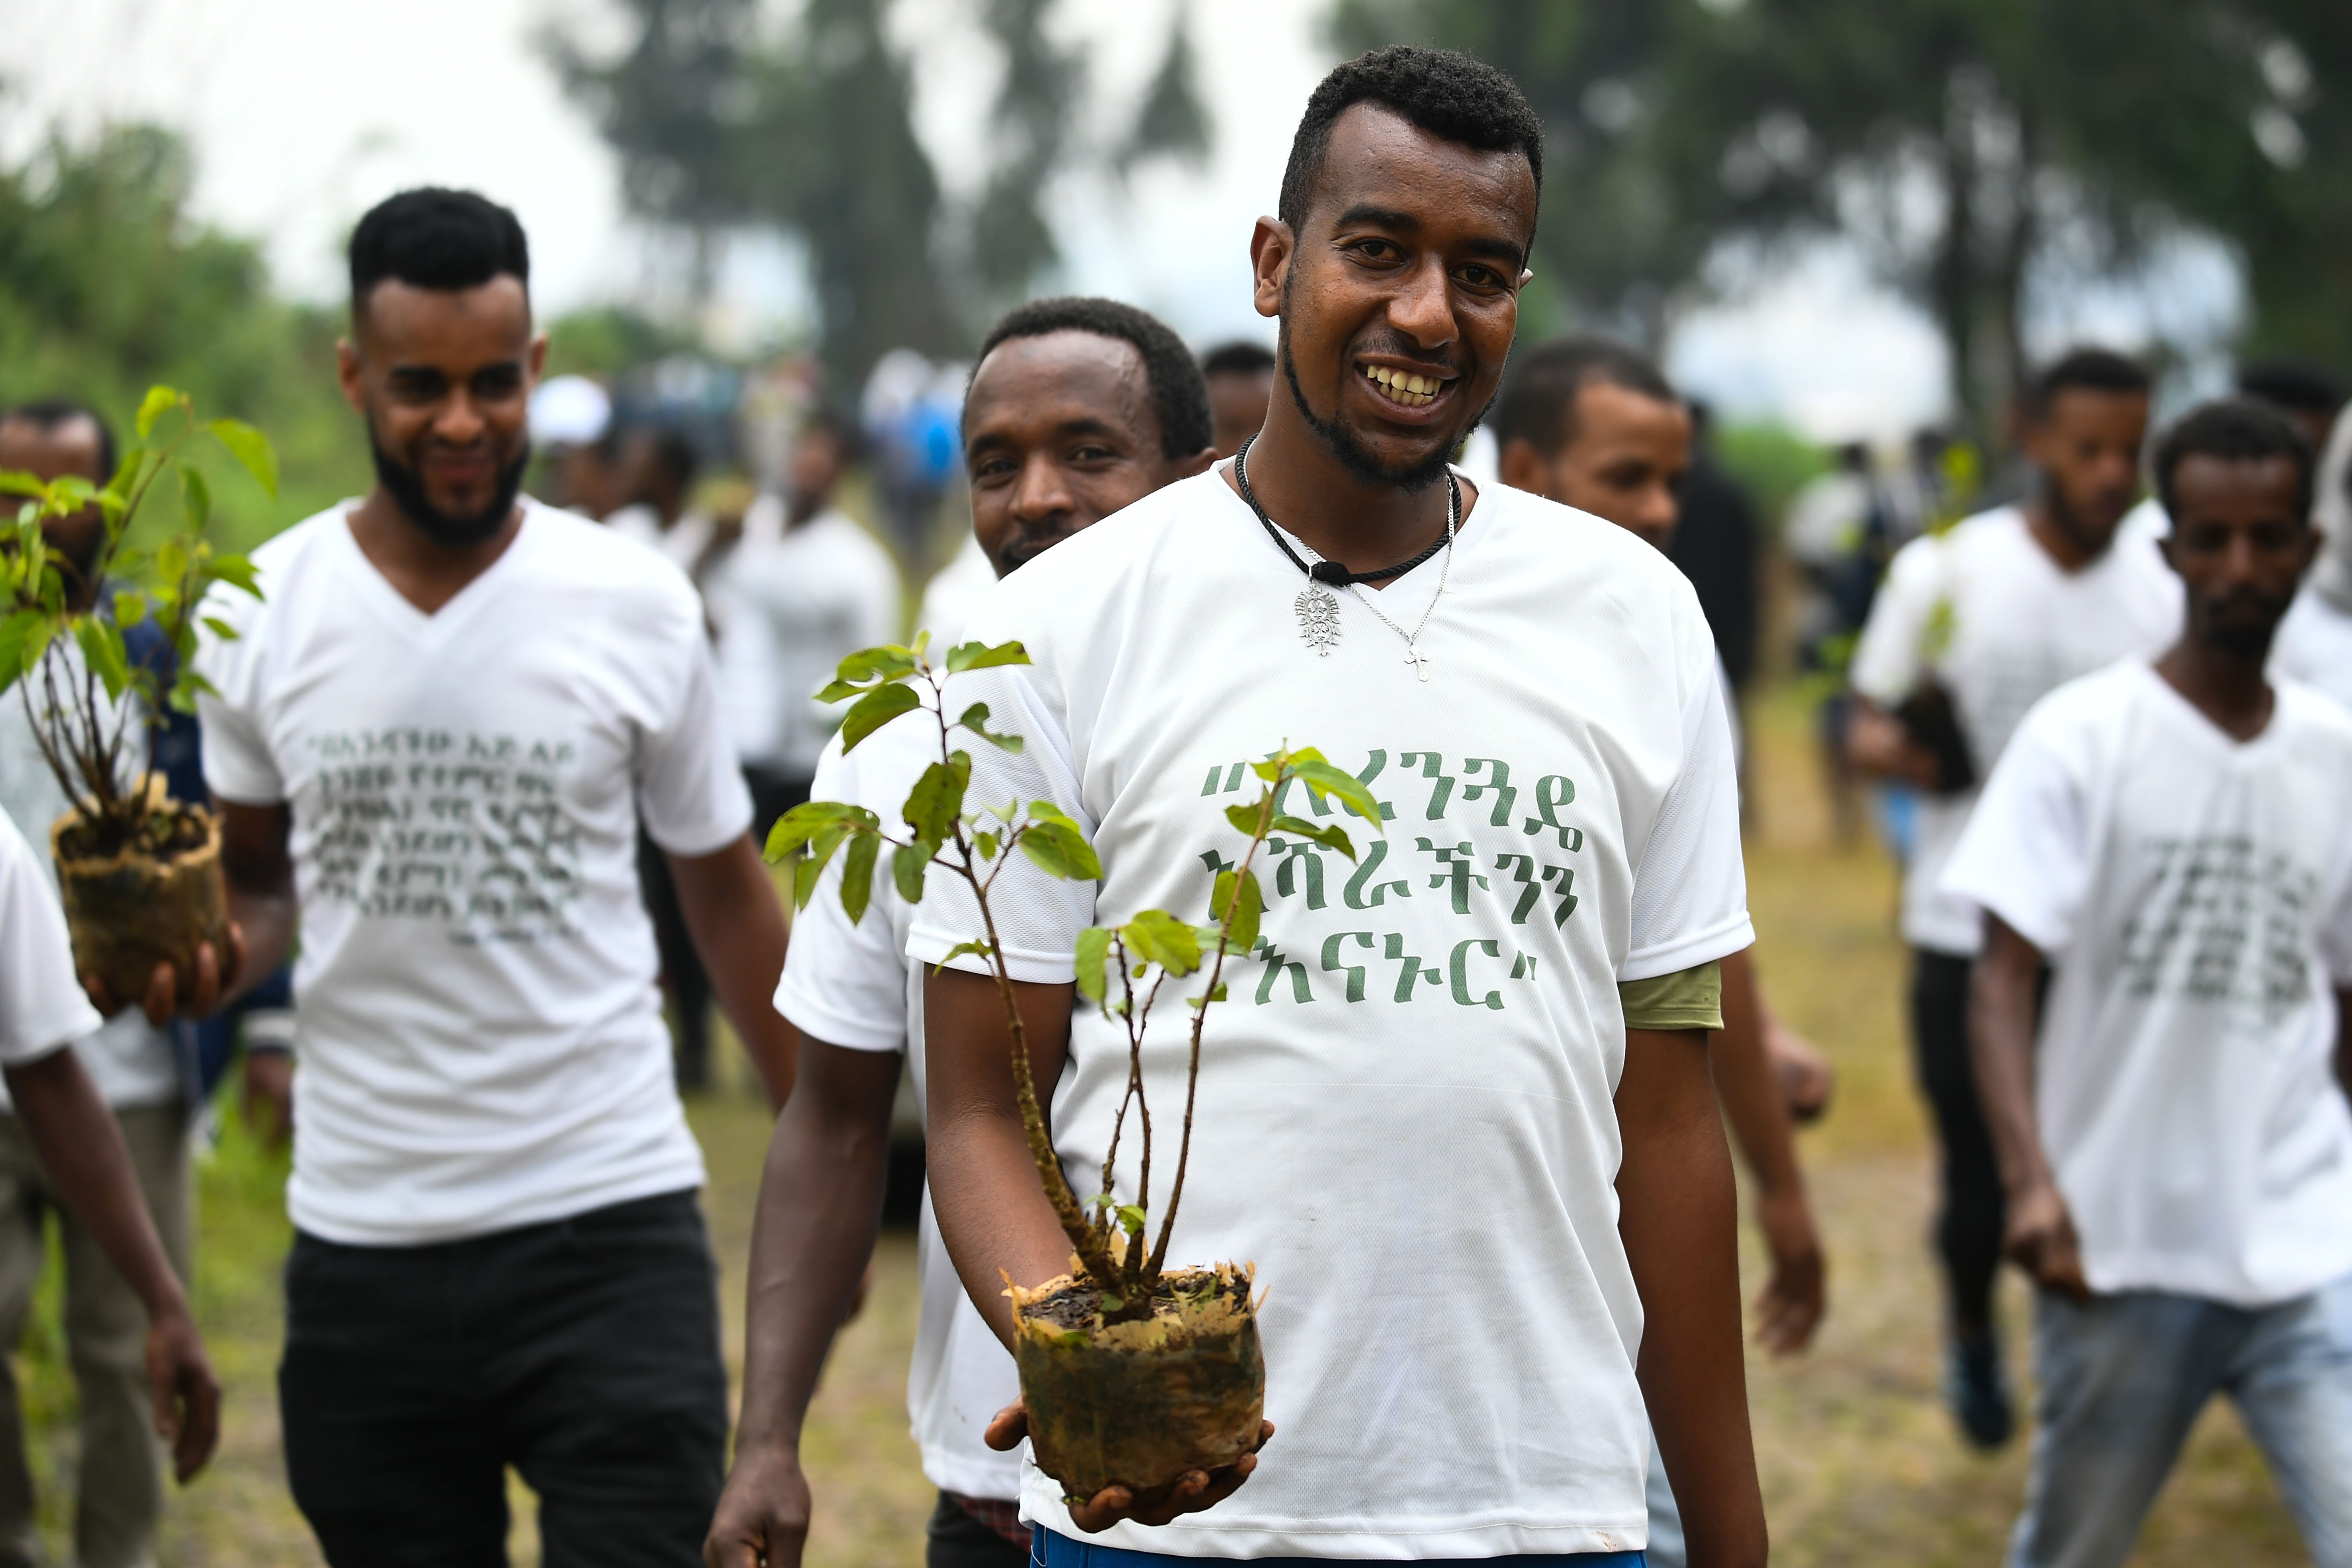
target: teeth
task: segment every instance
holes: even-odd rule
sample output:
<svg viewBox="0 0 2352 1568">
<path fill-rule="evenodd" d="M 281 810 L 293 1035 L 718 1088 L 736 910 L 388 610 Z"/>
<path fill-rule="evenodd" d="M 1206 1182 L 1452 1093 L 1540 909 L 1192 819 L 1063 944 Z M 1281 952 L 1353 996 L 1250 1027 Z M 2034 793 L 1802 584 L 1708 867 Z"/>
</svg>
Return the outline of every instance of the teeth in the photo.
<svg viewBox="0 0 2352 1568">
<path fill-rule="evenodd" d="M 1381 388 L 1391 400 L 1407 406 L 1423 406 L 1433 401 L 1444 384 L 1438 379 L 1378 366 L 1364 366 L 1363 374 Z"/>
</svg>

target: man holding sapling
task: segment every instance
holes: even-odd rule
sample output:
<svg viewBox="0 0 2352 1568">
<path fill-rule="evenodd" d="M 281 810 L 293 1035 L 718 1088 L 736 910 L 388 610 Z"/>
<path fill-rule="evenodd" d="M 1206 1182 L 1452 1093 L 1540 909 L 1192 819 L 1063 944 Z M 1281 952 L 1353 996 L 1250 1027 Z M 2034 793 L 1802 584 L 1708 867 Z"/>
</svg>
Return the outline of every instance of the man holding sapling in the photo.
<svg viewBox="0 0 2352 1568">
<path fill-rule="evenodd" d="M 2313 556 L 2311 451 L 2281 414 L 2244 399 L 2197 408 L 2159 442 L 2154 468 L 2171 529 L 2163 553 L 2188 590 L 2186 630 L 2159 658 L 2126 659 L 2056 689 L 2023 717 L 1949 859 L 1942 889 L 1982 911 L 1985 942 L 1974 968 L 1970 1023 L 1976 1072 L 2008 1199 L 2006 1248 L 2040 1286 L 2034 1325 L 2038 1417 L 2026 1507 L 2010 1542 L 2012 1568 L 2119 1566 L 2203 1405 L 2226 1391 L 2266 1458 L 2315 1564 L 2352 1563 L 2352 822 L 2342 797 L 2352 766 L 2352 718 L 2312 687 L 2263 679 L 2273 637 Z M 2036 1007 L 2044 963 L 2055 966 L 2045 1006 Z"/>
<path fill-rule="evenodd" d="M 1267 841 L 1262 940 L 1225 969 L 1230 1000 L 1210 1011 L 1187 1183 L 1169 1265 L 1254 1261 L 1261 1286 L 1270 1448 L 1139 1497 L 1118 1485 L 1067 1504 L 1042 1472 L 1024 1470 L 1023 1505 L 1048 1568 L 1070 1560 L 1079 1531 L 1120 1548 L 1192 1557 L 1450 1558 L 1568 1553 L 1631 1563 L 1643 1543 L 1650 1423 L 1683 1503 L 1694 1563 L 1761 1564 L 1766 1543 L 1745 1407 L 1730 1166 L 1708 1079 L 1706 1031 L 1719 1026 L 1717 961 L 1748 944 L 1730 740 L 1707 629 L 1686 580 L 1626 531 L 1516 490 L 1471 487 L 1445 461 L 1499 384 L 1537 220 L 1541 127 L 1507 76 L 1461 55 L 1394 47 L 1339 67 L 1313 94 L 1293 147 L 1279 210 L 1253 237 L 1256 308 L 1280 321 L 1280 374 L 1265 428 L 1234 462 L 1149 496 L 1003 582 L 965 635 L 1024 644 L 1033 664 L 957 676 L 953 708 L 981 699 L 1020 752 L 973 745 L 971 801 L 1050 801 L 1091 834 L 1101 882 L 1058 882 L 1007 858 L 991 902 L 1072 1190 L 1091 1194 L 1129 1068 L 1124 1025 L 1072 1001 L 1081 931 L 1155 908 L 1202 916 L 1237 844 L 1224 807 L 1249 802 L 1254 759 L 1309 741 L 1378 798 L 1378 826 L 1298 790 L 1286 809 L 1347 828 L 1356 861 L 1291 832 Z M 940 1227 L 972 1300 L 1002 1338 L 1013 1328 L 1003 1279 L 1032 1289 L 1067 1270 L 1070 1247 L 1031 1161 L 1009 1071 L 1007 1025 L 993 984 L 966 957 L 926 981 L 929 1155 Z M 908 956 L 940 962 L 982 929 L 958 879 L 931 879 Z M 1142 1057 L 1154 1104 L 1181 1103 L 1185 1031 L 1164 1021 Z M 990 1432 L 1007 1449 L 1025 1430 L 1016 1405 Z"/>
<path fill-rule="evenodd" d="M 333 1563 L 497 1561 L 504 1554 L 509 1465 L 536 1491 L 550 1562 L 693 1564 L 723 1476 L 726 1400 L 711 1253 L 696 1198 L 704 1168 L 676 1092 L 634 858 L 638 818 L 669 858 L 689 931 L 773 1100 L 790 1090 L 792 1037 L 768 1004 L 784 956 L 782 910 L 747 832 L 751 806 L 717 718 L 699 601 L 681 571 L 642 545 L 520 496 L 529 395 L 546 350 L 530 320 L 526 240 L 511 213 L 469 193 L 419 189 L 391 197 L 362 218 L 351 239 L 352 335 L 338 350 L 344 395 L 367 425 L 377 486 L 277 537 L 254 555 L 264 599 L 227 598 L 217 612 L 239 636 L 204 650 L 205 772 L 222 813 L 232 912 L 243 932 L 246 976 L 268 973 L 300 924 L 287 1348 L 278 1380 L 291 1490 Z"/>
<path fill-rule="evenodd" d="M 716 1568 L 793 1568 L 803 1544 L 812 1500 L 798 1461 L 798 1434 L 832 1337 L 853 1300 L 878 1226 L 891 1109 L 903 1050 L 924 1082 L 920 1013 L 908 1005 L 921 972 L 904 957 L 912 910 L 884 879 L 860 922 L 843 914 L 836 866 L 798 918 L 776 1005 L 801 1034 L 796 1089 L 772 1141 L 753 1240 L 743 1394 L 734 1465 L 705 1552 Z M 1020 306 L 999 321 L 983 342 L 966 397 L 961 427 L 976 538 L 1000 577 L 1111 513 L 1206 467 L 1213 423 L 1202 374 L 1179 338 L 1148 313 L 1106 299 L 1053 299 Z M 1021 1463 L 982 1442 L 986 1421 L 1018 1394 L 1012 1361 L 973 1310 L 941 1244 L 927 1201 L 919 1236 L 921 1311 L 908 1400 L 927 1476 L 940 1490 L 927 1532 L 929 1568 L 1016 1568 L 1027 1559 L 1028 1533 L 1017 1519 Z M 910 719 L 884 728 L 846 755 L 836 738 L 818 765 L 814 798 L 860 803 L 895 822 L 910 786 L 937 752 L 937 730 Z M 926 623 L 931 647 L 944 653 L 959 628 Z"/>
</svg>

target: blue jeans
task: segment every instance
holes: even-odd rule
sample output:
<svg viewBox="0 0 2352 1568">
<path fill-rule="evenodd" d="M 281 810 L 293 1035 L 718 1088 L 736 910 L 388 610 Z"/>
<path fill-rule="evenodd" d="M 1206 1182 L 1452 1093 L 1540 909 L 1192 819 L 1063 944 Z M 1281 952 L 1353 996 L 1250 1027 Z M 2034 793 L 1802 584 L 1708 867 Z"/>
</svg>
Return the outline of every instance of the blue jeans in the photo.
<svg viewBox="0 0 2352 1568">
<path fill-rule="evenodd" d="M 1239 1563 L 1241 1560 L 1183 1557 L 1099 1545 L 1063 1536 L 1041 1527 L 1032 1531 L 1031 1568 L 1171 1568 L 1175 1565 Z M 1422 1562 L 1470 1562 L 1531 1568 L 1643 1568 L 1644 1555 L 1640 1552 L 1576 1554 L 1527 1554 L 1483 1559 L 1428 1559 Z M 1333 1560 L 1304 1557 L 1270 1557 L 1248 1561 L 1248 1568 L 1328 1568 Z"/>
<path fill-rule="evenodd" d="M 2026 1507 L 2011 1541 L 2010 1568 L 2106 1568 L 2125 1563 L 2144 1519 L 2202 1407 L 2217 1393 L 2227 1392 L 2266 1459 L 2316 1568 L 2352 1568 L 2352 1276 L 2306 1296 L 2264 1309 L 2246 1310 L 2203 1299 L 2150 1292 L 2124 1293 L 2079 1303 L 2044 1292 L 2037 1303 L 2035 1331 L 2038 1416 Z"/>
</svg>

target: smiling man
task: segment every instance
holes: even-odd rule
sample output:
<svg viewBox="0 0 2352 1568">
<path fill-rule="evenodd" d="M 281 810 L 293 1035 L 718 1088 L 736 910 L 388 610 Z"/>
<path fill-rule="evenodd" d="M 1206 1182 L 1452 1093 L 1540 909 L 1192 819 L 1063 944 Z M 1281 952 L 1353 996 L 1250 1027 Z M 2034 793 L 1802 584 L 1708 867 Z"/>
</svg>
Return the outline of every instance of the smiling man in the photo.
<svg viewBox="0 0 2352 1568">
<path fill-rule="evenodd" d="M 717 719 L 699 602 L 681 571 L 639 543 L 522 497 L 527 400 L 546 351 L 531 322 L 525 237 L 511 214 L 470 193 L 420 189 L 392 197 L 362 218 L 351 239 L 352 334 L 339 351 L 342 390 L 367 426 L 378 482 L 370 494 L 300 523 L 255 552 L 265 598 L 225 597 L 215 611 L 240 635 L 205 651 L 205 772 L 223 816 L 225 867 L 248 977 L 273 970 L 300 922 L 287 1335 L 278 1384 L 291 1488 L 333 1564 L 503 1562 L 509 1466 L 536 1491 L 549 1563 L 693 1564 L 721 1481 L 727 1405 L 711 1255 L 696 1197 L 704 1168 L 674 1088 L 635 854 L 638 819 L 670 860 L 686 918 L 728 1011 L 777 1101 L 790 1090 L 792 1037 L 767 1004 L 783 961 L 782 912 L 747 833 L 751 805 Z"/>
<path fill-rule="evenodd" d="M 959 678 L 1026 746 L 974 761 L 973 799 L 1051 799 L 1087 826 L 1104 868 L 1100 884 L 1055 883 L 1018 864 L 997 877 L 995 902 L 1064 1165 L 1091 1193 L 1129 1069 L 1121 1026 L 1071 1003 L 1077 933 L 1150 907 L 1204 913 L 1245 768 L 1284 741 L 1317 745 L 1384 802 L 1381 824 L 1349 819 L 1358 864 L 1285 838 L 1260 944 L 1211 1017 L 1177 1258 L 1255 1260 L 1262 1280 L 1270 1447 L 1220 1474 L 1192 1473 L 1147 1496 L 1116 1486 L 1072 1503 L 1032 1468 L 1022 1498 L 1047 1568 L 1106 1555 L 1428 1559 L 1567 1554 L 1632 1563 L 1644 1542 L 1645 1404 L 1685 1509 L 1695 1563 L 1760 1564 L 1766 1549 L 1744 1401 L 1729 1163 L 1707 1079 L 1706 1030 L 1719 1026 L 1716 962 L 1748 943 L 1730 743 L 1706 629 L 1691 589 L 1664 557 L 1624 531 L 1518 491 L 1474 489 L 1446 464 L 1498 387 L 1537 220 L 1542 131 L 1507 77 L 1462 55 L 1395 47 L 1340 66 L 1314 92 L 1295 140 L 1279 206 L 1253 237 L 1256 308 L 1280 322 L 1279 373 L 1265 428 L 1232 464 L 1163 489 L 1029 563 L 981 606 L 968 635 L 1024 641 L 1034 664 Z M 1031 1165 L 1008 1073 L 1004 1016 L 990 983 L 961 967 L 926 980 L 929 1151 L 939 1225 L 973 1301 L 1001 1338 L 1011 1327 L 1003 1276 L 1033 1286 L 1066 1270 L 1069 1251 Z M 970 903 L 936 878 L 909 937 L 909 957 L 937 963 L 979 929 Z M 1155 1103 L 1181 1097 L 1181 1052 L 1146 1057 Z M 1014 1405 L 989 1434 L 1009 1450 L 1025 1428 Z"/>
<path fill-rule="evenodd" d="M 912 908 L 886 887 L 859 923 L 842 913 L 837 868 L 799 917 L 776 1006 L 802 1033 L 797 1089 L 772 1137 L 754 1231 L 743 1396 L 736 1460 L 705 1552 L 713 1568 L 795 1568 L 805 1539 L 812 1500 L 797 1452 L 801 1427 L 834 1333 L 849 1310 L 877 1231 L 893 1102 L 904 1052 L 919 1086 L 924 1081 L 923 1037 L 904 951 Z M 985 338 L 965 399 L 962 431 L 976 539 L 997 575 L 1006 575 L 1081 530 L 1207 465 L 1213 422 L 1203 377 L 1173 331 L 1135 307 L 1102 299 L 1052 299 L 1020 306 Z M 940 1491 L 926 1533 L 928 1568 L 1021 1568 L 1030 1542 L 1016 1519 L 1020 1463 L 983 1443 L 985 1421 L 1018 1393 L 1013 1363 L 968 1302 L 927 1205 L 919 1229 L 919 1317 L 908 1401 L 927 1477 Z M 818 765 L 815 798 L 857 802 L 892 819 L 929 760 L 924 728 L 892 725 L 845 755 L 836 739 Z M 959 626 L 926 619 L 933 649 L 953 646 Z"/>
</svg>

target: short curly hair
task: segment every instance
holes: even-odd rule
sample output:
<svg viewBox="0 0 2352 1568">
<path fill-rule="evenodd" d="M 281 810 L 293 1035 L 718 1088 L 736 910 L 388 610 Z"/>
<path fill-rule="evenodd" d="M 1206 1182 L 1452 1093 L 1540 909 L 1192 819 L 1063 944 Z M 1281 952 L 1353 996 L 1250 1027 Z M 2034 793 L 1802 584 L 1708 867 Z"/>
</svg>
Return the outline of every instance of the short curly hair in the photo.
<svg viewBox="0 0 2352 1568">
<path fill-rule="evenodd" d="M 2190 456 L 2204 456 L 2232 463 L 2284 458 L 2294 465 L 2297 518 L 2308 521 L 2315 496 L 2315 461 L 2312 448 L 2299 428 L 2269 405 L 2248 396 L 2217 398 L 2197 406 L 2171 426 L 2158 439 L 2152 460 L 2158 494 L 2167 514 L 2178 521 L 2176 479 L 2179 466 Z"/>
<path fill-rule="evenodd" d="M 360 219 L 348 243 L 352 303 L 355 316 L 378 283 L 392 279 L 423 289 L 456 291 L 485 284 L 500 274 L 510 274 L 529 289 L 530 263 L 527 237 L 513 212 L 471 191 L 424 187 L 401 192 L 381 202 Z"/>
<path fill-rule="evenodd" d="M 1575 413 L 1579 393 L 1588 384 L 1615 385 L 1661 403 L 1676 403 L 1676 393 L 1653 361 L 1630 346 L 1599 336 L 1579 335 L 1549 340 L 1517 356 L 1492 417 L 1495 438 L 1505 445 L 1515 439 L 1526 440 L 1549 458 L 1570 445 L 1576 437 Z"/>
<path fill-rule="evenodd" d="M 1386 107 L 1431 134 L 1484 152 L 1521 152 L 1540 191 L 1543 169 L 1543 127 L 1514 80 L 1504 72 L 1463 52 L 1397 45 L 1367 53 L 1335 68 L 1313 91 L 1296 133 L 1281 187 L 1277 214 L 1295 232 L 1300 228 L 1324 170 L 1332 129 L 1345 110 L 1360 101 Z"/>
<path fill-rule="evenodd" d="M 1134 345 L 1144 363 L 1150 396 L 1158 417 L 1162 454 L 1171 459 L 1188 458 L 1213 444 L 1213 425 L 1205 381 L 1197 361 L 1174 331 L 1153 316 L 1131 305 L 1100 297 L 1056 297 L 1027 302 L 1007 312 L 988 332 L 974 361 L 974 374 L 992 351 L 1006 341 L 1076 330 Z"/>
</svg>

